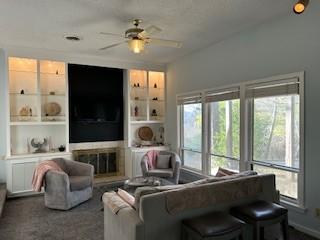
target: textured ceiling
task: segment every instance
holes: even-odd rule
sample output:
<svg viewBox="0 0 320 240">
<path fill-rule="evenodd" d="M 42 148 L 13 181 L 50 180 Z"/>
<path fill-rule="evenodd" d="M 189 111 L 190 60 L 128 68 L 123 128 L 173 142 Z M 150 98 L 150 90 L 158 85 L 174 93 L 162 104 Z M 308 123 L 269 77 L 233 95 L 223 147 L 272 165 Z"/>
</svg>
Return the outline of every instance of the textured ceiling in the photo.
<svg viewBox="0 0 320 240">
<path fill-rule="evenodd" d="M 0 15 L 0 44 L 6 45 L 46 49 L 70 52 L 129 61 L 148 61 L 160 63 L 167 63 L 196 50 L 222 40 L 235 33 L 270 20 L 291 14 L 294 0 L 153 0 L 15 0 L 1 0 Z M 105 51 L 98 51 L 97 49 L 120 41 L 119 37 L 100 35 L 100 31 L 118 33 L 122 33 L 131 26 L 130 19 L 139 18 L 144 20 L 142 27 L 153 25 L 160 27 L 163 31 L 154 37 L 182 41 L 184 46 L 180 49 L 175 49 L 156 46 L 148 46 L 146 53 L 140 55 L 136 55 L 130 52 L 125 44 Z M 84 38 L 81 42 L 68 42 L 62 37 L 68 34 L 75 34 Z"/>
</svg>

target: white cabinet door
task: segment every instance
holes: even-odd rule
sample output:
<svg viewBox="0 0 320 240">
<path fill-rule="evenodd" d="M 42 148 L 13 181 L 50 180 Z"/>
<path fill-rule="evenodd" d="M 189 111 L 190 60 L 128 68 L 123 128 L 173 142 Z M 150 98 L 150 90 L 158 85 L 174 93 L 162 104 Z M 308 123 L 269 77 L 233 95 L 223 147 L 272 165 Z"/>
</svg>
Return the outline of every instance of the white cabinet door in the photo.
<svg viewBox="0 0 320 240">
<path fill-rule="evenodd" d="M 28 191 L 32 191 L 32 180 L 33 174 L 37 164 L 36 162 L 29 162 L 24 164 L 24 174 L 25 190 Z"/>
<path fill-rule="evenodd" d="M 25 189 L 25 180 L 24 167 L 25 169 L 24 163 L 20 163 L 18 164 L 13 164 L 12 167 L 12 192 L 17 192 L 24 191 Z"/>
</svg>

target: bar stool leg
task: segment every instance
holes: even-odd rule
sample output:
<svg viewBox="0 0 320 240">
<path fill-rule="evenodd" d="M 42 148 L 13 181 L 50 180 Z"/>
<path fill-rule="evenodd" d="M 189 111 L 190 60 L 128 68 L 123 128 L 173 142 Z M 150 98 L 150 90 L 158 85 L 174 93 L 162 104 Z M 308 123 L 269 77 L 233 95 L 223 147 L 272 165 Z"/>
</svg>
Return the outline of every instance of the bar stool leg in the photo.
<svg viewBox="0 0 320 240">
<path fill-rule="evenodd" d="M 184 240 L 188 240 L 188 236 L 187 231 L 183 225 L 182 230 L 182 238 L 180 239 Z"/>
<path fill-rule="evenodd" d="M 287 240 L 289 239 L 288 236 L 288 216 L 286 213 L 286 215 L 282 222 L 281 223 L 282 230 L 283 236 L 283 240 Z"/>
<path fill-rule="evenodd" d="M 253 232 L 254 234 L 253 239 L 256 240 L 260 240 L 260 227 L 259 223 L 255 223 L 253 227 L 254 227 Z"/>
<path fill-rule="evenodd" d="M 262 226 L 260 229 L 260 240 L 264 240 L 264 229 Z"/>
</svg>

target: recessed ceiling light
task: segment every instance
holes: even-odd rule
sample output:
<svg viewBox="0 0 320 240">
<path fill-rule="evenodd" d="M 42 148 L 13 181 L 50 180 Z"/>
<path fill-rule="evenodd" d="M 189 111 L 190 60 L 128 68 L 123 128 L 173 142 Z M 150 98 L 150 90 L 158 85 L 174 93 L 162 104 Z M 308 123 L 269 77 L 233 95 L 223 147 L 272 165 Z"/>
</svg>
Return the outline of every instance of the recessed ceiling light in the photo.
<svg viewBox="0 0 320 240">
<path fill-rule="evenodd" d="M 294 13 L 299 14 L 303 13 L 308 5 L 309 4 L 309 0 L 300 0 L 294 5 L 293 9 Z"/>
<path fill-rule="evenodd" d="M 66 38 L 64 39 L 71 41 L 78 41 L 82 40 L 82 38 L 78 36 L 74 35 L 68 35 L 64 37 Z"/>
</svg>

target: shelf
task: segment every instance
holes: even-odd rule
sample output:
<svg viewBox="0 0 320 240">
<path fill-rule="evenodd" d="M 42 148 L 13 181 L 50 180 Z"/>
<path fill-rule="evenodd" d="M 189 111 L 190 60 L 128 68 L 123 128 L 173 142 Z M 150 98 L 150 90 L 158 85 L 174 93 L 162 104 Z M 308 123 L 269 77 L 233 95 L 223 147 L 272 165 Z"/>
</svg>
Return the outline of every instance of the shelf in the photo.
<svg viewBox="0 0 320 240">
<path fill-rule="evenodd" d="M 164 90 L 164 88 L 160 87 L 154 88 L 156 87 L 149 86 L 149 89 L 155 89 L 160 90 Z"/>
<path fill-rule="evenodd" d="M 30 122 L 26 121 L 16 121 L 14 122 L 10 122 L 10 126 L 35 126 L 40 125 L 38 126 L 47 125 L 66 125 L 66 122 L 64 121 L 44 121 L 40 122 L 28 121 Z"/>
<path fill-rule="evenodd" d="M 51 123 L 58 122 L 65 122 L 66 117 L 61 115 L 57 116 L 42 116 L 41 121 L 44 122 L 53 122 Z"/>
<path fill-rule="evenodd" d="M 27 154 L 29 153 L 23 154 L 16 154 L 9 156 L 8 155 L 5 159 L 7 160 L 23 158 L 41 157 L 47 157 L 58 156 L 65 155 L 69 155 L 72 153 L 66 152 L 50 152 L 46 153 L 33 153 Z"/>
<path fill-rule="evenodd" d="M 53 73 L 46 73 L 40 72 L 41 75 L 45 75 L 54 76 L 65 76 L 65 74 L 57 73 L 59 74 Z"/>
<path fill-rule="evenodd" d="M 32 115 L 34 116 L 26 116 L 14 115 L 10 115 L 10 122 L 14 122 L 29 123 L 37 122 L 38 116 Z"/>
<path fill-rule="evenodd" d="M 25 94 L 17 93 L 10 93 L 10 95 L 17 96 L 22 96 L 20 97 L 27 96 L 38 96 L 38 94 L 36 93 L 23 93 Z"/>
<path fill-rule="evenodd" d="M 143 86 L 137 87 L 131 86 L 130 85 L 131 89 L 140 89 L 145 90 L 149 88 L 145 86 Z"/>
<path fill-rule="evenodd" d="M 10 70 L 9 68 L 9 72 L 23 73 L 36 74 L 38 73 L 34 71 L 30 71 L 16 70 Z"/>
<path fill-rule="evenodd" d="M 146 102 L 148 100 L 144 99 L 136 99 L 138 100 L 134 99 L 131 99 L 131 101 L 136 102 L 136 101 L 141 102 Z"/>
<path fill-rule="evenodd" d="M 65 94 L 43 94 L 42 92 L 41 96 L 48 97 L 56 97 L 54 96 L 61 97 L 65 97 Z"/>
<path fill-rule="evenodd" d="M 145 120 L 141 120 L 143 121 L 132 121 L 129 123 L 134 124 L 162 124 L 165 122 L 162 120 L 147 120 L 149 121 Z"/>
</svg>

